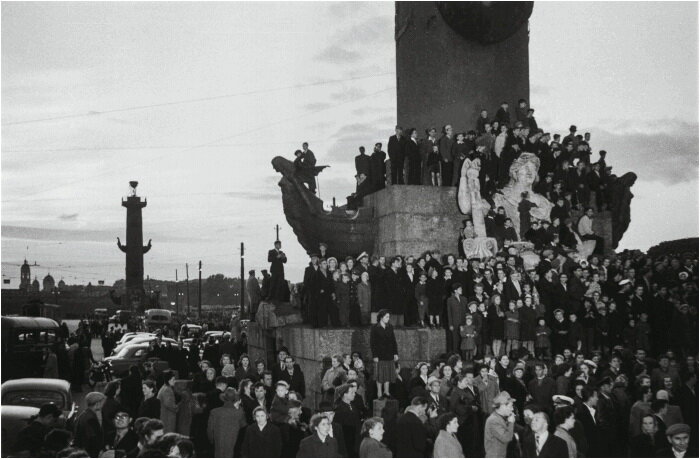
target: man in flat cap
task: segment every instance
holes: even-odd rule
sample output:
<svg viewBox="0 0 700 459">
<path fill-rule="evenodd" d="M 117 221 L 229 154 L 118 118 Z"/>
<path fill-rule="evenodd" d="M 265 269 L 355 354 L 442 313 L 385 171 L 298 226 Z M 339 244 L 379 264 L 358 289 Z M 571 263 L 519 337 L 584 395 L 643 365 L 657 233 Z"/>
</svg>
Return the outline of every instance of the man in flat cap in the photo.
<svg viewBox="0 0 700 459">
<path fill-rule="evenodd" d="M 88 453 L 90 457 L 97 457 L 104 446 L 104 435 L 101 420 L 101 411 L 102 405 L 105 399 L 105 395 L 99 392 L 90 392 L 85 396 L 86 410 L 77 417 L 75 424 L 75 428 L 74 446 L 84 449 Z"/>
<path fill-rule="evenodd" d="M 656 452 L 656 457 L 671 458 L 698 457 L 698 448 L 694 445 L 690 445 L 690 438 L 691 428 L 686 424 L 679 423 L 670 426 L 666 431 L 666 436 L 670 445 Z"/>
</svg>

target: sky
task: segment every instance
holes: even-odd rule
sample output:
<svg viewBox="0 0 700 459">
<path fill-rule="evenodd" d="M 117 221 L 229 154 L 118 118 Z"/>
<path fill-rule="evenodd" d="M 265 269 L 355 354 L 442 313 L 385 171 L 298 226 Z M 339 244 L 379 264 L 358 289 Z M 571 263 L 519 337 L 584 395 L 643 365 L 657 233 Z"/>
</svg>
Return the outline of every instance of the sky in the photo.
<svg viewBox="0 0 700 459">
<path fill-rule="evenodd" d="M 124 276 L 124 256 L 116 246 L 116 237 L 125 238 L 125 211 L 119 201 L 129 193 L 128 181 L 139 180 L 138 193 L 149 201 L 143 212 L 144 240 L 153 239 L 153 248 L 145 257 L 145 273 L 157 279 L 183 279 L 186 262 L 195 278 L 197 261 L 203 261 L 203 277 L 217 273 L 238 276 L 240 242 L 246 245 L 246 269 L 264 269 L 277 224 L 288 259 L 287 278 L 299 282 L 308 259 L 283 216 L 279 177 L 269 162 L 277 155 L 290 157 L 307 140 L 320 163 L 332 166 L 320 175 L 320 194 L 328 205 L 334 196 L 340 202 L 355 189 L 353 160 L 359 146 L 388 141 L 396 119 L 393 3 L 266 3 L 3 2 L 1 41 L 1 251 L 3 287 L 17 287 L 21 262 L 27 257 L 40 281 L 47 273 L 70 284 L 103 281 L 110 284 Z M 617 176 L 633 170 L 639 177 L 633 189 L 632 222 L 619 247 L 645 250 L 661 241 L 698 235 L 698 9 L 695 2 L 536 2 L 530 21 L 530 101 L 541 127 L 564 134 L 571 123 L 592 134 L 593 150 L 607 149 L 609 162 Z M 458 127 L 474 120 L 455 120 Z"/>
</svg>

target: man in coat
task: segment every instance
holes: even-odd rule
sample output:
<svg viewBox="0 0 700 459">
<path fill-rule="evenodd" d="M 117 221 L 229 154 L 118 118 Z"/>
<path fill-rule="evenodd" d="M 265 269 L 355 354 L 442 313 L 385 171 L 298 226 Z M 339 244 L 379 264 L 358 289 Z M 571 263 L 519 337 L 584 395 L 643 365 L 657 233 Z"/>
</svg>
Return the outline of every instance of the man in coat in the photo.
<svg viewBox="0 0 700 459">
<path fill-rule="evenodd" d="M 582 397 L 583 402 L 578 409 L 576 413 L 576 419 L 580 421 L 583 427 L 588 445 L 587 457 L 601 457 L 601 450 L 599 418 L 597 411 L 597 406 L 599 397 L 597 390 L 584 387 L 582 390 Z"/>
<path fill-rule="evenodd" d="M 74 430 L 74 446 L 84 449 L 88 453 L 90 457 L 97 457 L 104 446 L 104 434 L 98 413 L 100 413 L 102 405 L 105 399 L 104 393 L 96 392 L 91 392 L 86 395 L 85 400 L 87 408 L 84 412 L 80 414 L 76 420 Z"/>
<path fill-rule="evenodd" d="M 397 422 L 397 457 L 425 457 L 426 452 L 428 431 L 421 419 L 425 416 L 428 403 L 424 397 L 413 397 L 411 404 L 399 418 Z"/>
<path fill-rule="evenodd" d="M 369 180 L 371 183 L 371 161 L 370 156 L 366 155 L 364 146 L 360 146 L 359 149 L 360 154 L 355 157 L 355 161 L 356 175 L 364 174 Z"/>
<path fill-rule="evenodd" d="M 262 298 L 260 285 L 255 275 L 255 270 L 249 270 L 249 277 L 246 281 L 246 286 L 245 286 L 248 303 L 248 311 L 250 315 L 251 320 L 255 321 L 254 320 L 259 304 Z"/>
<path fill-rule="evenodd" d="M 404 179 L 403 174 L 404 168 L 405 154 L 404 150 L 406 139 L 403 134 L 403 130 L 400 126 L 396 126 L 395 131 L 395 135 L 391 136 L 388 143 L 388 153 L 391 166 L 391 185 L 404 184 Z"/>
<path fill-rule="evenodd" d="M 274 244 L 274 248 L 268 252 L 268 260 L 271 264 L 270 269 L 271 278 L 270 283 L 270 290 L 269 295 L 271 300 L 281 302 L 286 300 L 287 288 L 284 270 L 284 265 L 287 261 L 287 257 L 281 250 L 281 243 L 278 239 Z"/>
<path fill-rule="evenodd" d="M 374 191 L 384 188 L 386 183 L 386 167 L 385 163 L 387 155 L 386 153 L 382 151 L 382 143 L 375 143 L 374 150 L 370 158 L 370 172 L 369 176 L 371 181 L 372 187 Z"/>
<path fill-rule="evenodd" d="M 511 398 L 508 392 L 503 391 L 493 399 L 494 410 L 487 419 L 484 429 L 484 439 L 485 457 L 500 458 L 506 457 L 508 444 L 513 440 L 514 434 L 515 416 L 513 412 L 513 403 L 515 399 Z"/>
<path fill-rule="evenodd" d="M 462 285 L 458 283 L 454 283 L 451 287 L 452 294 L 447 300 L 448 325 L 452 340 L 451 339 L 452 350 L 458 351 L 460 348 L 460 326 L 464 324 L 468 303 L 466 298 L 462 294 Z"/>
<path fill-rule="evenodd" d="M 698 451 L 696 445 L 690 446 L 690 441 L 691 428 L 686 424 L 675 424 L 668 427 L 666 434 L 667 439 L 670 445 L 656 452 L 656 457 L 674 458 L 685 457 L 691 458 L 694 457 L 698 457 Z"/>
<path fill-rule="evenodd" d="M 568 449 L 566 441 L 548 432 L 549 421 L 547 415 L 542 412 L 534 413 L 530 426 L 534 436 L 529 436 L 524 443 L 524 452 L 526 457 L 535 457 L 558 458 L 568 457 Z"/>
</svg>

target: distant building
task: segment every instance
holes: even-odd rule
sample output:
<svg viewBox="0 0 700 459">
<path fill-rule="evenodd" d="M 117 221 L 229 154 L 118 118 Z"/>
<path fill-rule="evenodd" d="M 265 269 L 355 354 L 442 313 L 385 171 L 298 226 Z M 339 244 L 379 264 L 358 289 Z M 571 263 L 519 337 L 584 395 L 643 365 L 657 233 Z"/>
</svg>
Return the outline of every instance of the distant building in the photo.
<svg viewBox="0 0 700 459">
<path fill-rule="evenodd" d="M 21 267 L 20 285 L 19 289 L 26 292 L 30 290 L 31 284 L 31 277 L 30 266 L 25 258 L 24 263 Z"/>
<path fill-rule="evenodd" d="M 58 287 L 59 291 L 64 291 L 66 287 L 66 285 L 63 279 L 61 279 L 58 284 Z"/>
<path fill-rule="evenodd" d="M 35 278 L 31 285 L 31 289 L 30 287 L 29 291 L 35 293 L 40 291 L 40 285 L 38 280 L 35 275 Z"/>
<path fill-rule="evenodd" d="M 47 274 L 47 275 L 43 280 L 43 291 L 46 292 L 51 292 L 54 290 L 55 286 L 55 281 L 53 277 L 49 274 Z"/>
</svg>

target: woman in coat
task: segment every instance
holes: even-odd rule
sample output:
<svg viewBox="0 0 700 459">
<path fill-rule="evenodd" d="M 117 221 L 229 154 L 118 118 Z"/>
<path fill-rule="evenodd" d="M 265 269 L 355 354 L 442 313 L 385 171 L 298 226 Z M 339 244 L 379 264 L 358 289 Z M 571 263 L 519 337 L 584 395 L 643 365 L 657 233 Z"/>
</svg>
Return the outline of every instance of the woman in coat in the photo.
<svg viewBox="0 0 700 459">
<path fill-rule="evenodd" d="M 255 420 L 255 424 L 250 425 L 245 431 L 242 449 L 242 457 L 253 458 L 259 457 L 261 458 L 270 457 L 281 458 L 282 442 L 281 432 L 278 427 L 274 426 L 268 419 L 267 413 L 264 408 L 259 407 L 254 410 L 253 416 Z"/>
<path fill-rule="evenodd" d="M 499 294 L 494 294 L 489 301 L 488 312 L 488 324 L 492 341 L 492 348 L 494 356 L 500 357 L 503 349 L 504 331 L 505 312 L 501 303 L 503 297 Z"/>
<path fill-rule="evenodd" d="M 449 412 L 441 415 L 438 421 L 440 430 L 434 444 L 433 455 L 434 458 L 464 458 L 463 449 L 456 435 L 459 425 L 457 414 Z"/>
<path fill-rule="evenodd" d="M 164 432 L 168 433 L 176 431 L 178 405 L 175 398 L 175 394 L 173 388 L 175 381 L 175 376 L 173 372 L 169 370 L 163 372 L 164 383 L 158 393 L 157 397 L 160 402 L 160 419 L 164 426 Z"/>
<path fill-rule="evenodd" d="M 371 320 L 371 307 L 372 297 L 371 295 L 372 287 L 369 281 L 370 277 L 368 272 L 366 271 L 361 273 L 361 281 L 357 286 L 357 298 L 360 309 L 361 323 L 364 324 L 370 324 Z"/>
<path fill-rule="evenodd" d="M 359 458 L 389 458 L 393 457 L 390 449 L 382 443 L 384 432 L 384 420 L 380 417 L 373 417 L 364 421 L 361 432 L 362 439 L 359 450 Z"/>
<path fill-rule="evenodd" d="M 332 427 L 331 421 L 327 415 L 319 413 L 314 415 L 310 421 L 310 429 L 312 434 L 301 441 L 299 447 L 296 458 L 338 458 L 342 457 L 339 452 L 338 444 L 338 440 L 330 435 Z"/>
<path fill-rule="evenodd" d="M 219 397 L 223 402 L 223 406 L 212 410 L 209 417 L 207 431 L 209 440 L 214 446 L 214 457 L 221 458 L 227 458 L 234 457 L 234 449 L 239 433 L 247 424 L 244 413 L 240 406 L 241 402 L 238 394 L 235 389 L 228 387 Z"/>
<path fill-rule="evenodd" d="M 398 348 L 393 328 L 390 323 L 390 314 L 388 310 L 384 309 L 377 312 L 377 324 L 371 327 L 370 342 L 370 347 L 376 367 L 377 398 L 381 398 L 383 394 L 388 397 L 390 396 L 389 385 L 395 381 L 396 377 L 394 362 L 398 360 Z"/>
<path fill-rule="evenodd" d="M 241 381 L 245 379 L 249 379 L 252 381 L 257 381 L 257 379 L 254 370 L 251 366 L 249 356 L 246 354 L 242 354 L 239 360 L 239 365 L 236 371 L 235 376 L 236 380 Z"/>
</svg>

